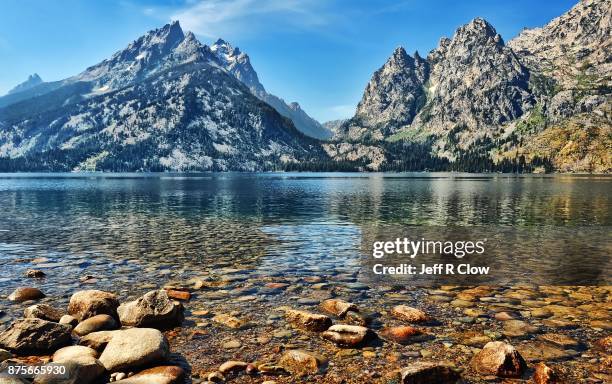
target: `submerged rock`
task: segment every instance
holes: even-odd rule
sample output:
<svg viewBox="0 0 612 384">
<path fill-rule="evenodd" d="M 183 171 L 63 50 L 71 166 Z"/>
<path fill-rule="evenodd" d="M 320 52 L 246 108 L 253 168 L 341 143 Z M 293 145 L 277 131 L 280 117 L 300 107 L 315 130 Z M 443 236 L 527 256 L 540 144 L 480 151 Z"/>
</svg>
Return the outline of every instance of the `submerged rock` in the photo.
<svg viewBox="0 0 612 384">
<path fill-rule="evenodd" d="M 555 384 L 559 383 L 559 379 L 557 375 L 552 368 L 548 367 L 545 363 L 539 362 L 535 367 L 535 372 L 533 378 L 535 384 Z"/>
<path fill-rule="evenodd" d="M 420 330 L 416 328 L 409 326 L 398 326 L 396 327 L 388 327 L 380 331 L 380 335 L 383 339 L 404 345 L 416 342 L 420 342 L 426 339 L 431 337 Z"/>
<path fill-rule="evenodd" d="M 170 300 L 166 290 L 155 290 L 147 293 L 141 297 L 133 301 L 120 305 L 117 310 L 122 325 L 126 326 L 159 328 L 161 329 L 170 327 L 180 325 L 184 318 L 184 307 L 180 303 Z"/>
<path fill-rule="evenodd" d="M 369 329 L 365 327 L 352 325 L 337 324 L 332 326 L 320 335 L 325 339 L 333 342 L 337 345 L 345 347 L 355 347 L 363 343 L 370 335 Z"/>
<path fill-rule="evenodd" d="M 450 366 L 442 364 L 430 362 L 416 362 L 400 371 L 402 384 L 456 384 L 461 378 L 460 374 L 458 373 Z"/>
<path fill-rule="evenodd" d="M 524 359 L 512 345 L 498 341 L 487 343 L 484 347 L 472 360 L 471 364 L 474 370 L 479 373 L 485 375 L 496 375 L 494 376 L 513 378 L 520 377 L 527 367 Z"/>
<path fill-rule="evenodd" d="M 72 295 L 68 307 L 68 313 L 80 321 L 101 314 L 105 314 L 117 318 L 117 307 L 120 305 L 115 294 L 97 290 L 86 290 L 84 291 L 79 291 Z"/>
<path fill-rule="evenodd" d="M 54 308 L 49 305 L 45 304 L 37 304 L 26 308 L 24 311 L 24 318 L 36 318 L 49 321 L 59 322 L 65 312 Z"/>
<path fill-rule="evenodd" d="M 279 362 L 280 367 L 294 375 L 299 376 L 318 373 L 325 368 L 327 362 L 325 358 L 317 354 L 303 350 L 289 350 L 281 358 Z"/>
<path fill-rule="evenodd" d="M 216 323 L 223 325 L 229 328 L 236 329 L 240 329 L 244 328 L 249 324 L 243 320 L 228 314 L 218 314 L 211 319 Z"/>
<path fill-rule="evenodd" d="M 395 317 L 401 320 L 411 323 L 422 323 L 426 322 L 431 321 L 431 318 L 424 312 L 418 309 L 404 305 L 398 305 L 391 310 L 391 314 Z"/>
<path fill-rule="evenodd" d="M 31 300 L 38 300 L 45 297 L 44 293 L 37 288 L 29 287 L 19 287 L 8 296 L 8 300 L 16 302 L 23 302 Z"/>
<path fill-rule="evenodd" d="M 2 347 L 20 354 L 28 354 L 47 353 L 69 344 L 71 340 L 70 333 L 71 328 L 68 326 L 40 319 L 32 318 L 18 320 L 12 323 L 4 332 L 0 333 L 0 347 Z"/>
<path fill-rule="evenodd" d="M 29 278 L 42 278 L 46 276 L 46 275 L 43 271 L 39 270 L 32 269 L 28 269 L 25 274 L 26 277 Z"/>
<path fill-rule="evenodd" d="M 310 331 L 317 332 L 321 332 L 327 330 L 332 324 L 332 320 L 328 316 L 297 310 L 290 310 L 285 311 L 285 316 L 288 322 L 294 326 L 298 328 Z"/>
<path fill-rule="evenodd" d="M 324 301 L 320 304 L 320 308 L 325 312 L 329 313 L 337 317 L 343 318 L 347 313 L 349 311 L 358 312 L 358 308 L 355 304 L 338 299 L 329 299 Z"/>
<path fill-rule="evenodd" d="M 111 338 L 99 359 L 105 368 L 110 372 L 126 369 L 131 369 L 166 360 L 169 355 L 169 348 L 167 340 L 159 330 L 150 328 L 134 328 L 118 331 L 114 331 Z"/>
</svg>

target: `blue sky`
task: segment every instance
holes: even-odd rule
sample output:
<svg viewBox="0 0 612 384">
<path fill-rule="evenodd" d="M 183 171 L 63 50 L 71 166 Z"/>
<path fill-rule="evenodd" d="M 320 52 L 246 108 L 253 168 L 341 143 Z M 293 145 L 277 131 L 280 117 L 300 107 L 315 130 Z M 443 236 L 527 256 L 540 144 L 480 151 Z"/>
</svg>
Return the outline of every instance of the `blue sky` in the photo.
<svg viewBox="0 0 612 384">
<path fill-rule="evenodd" d="M 490 0 L 456 1 L 430 0 L 191 0 L 110 0 L 94 1 L 56 0 L 1 0 L 0 5 L 0 95 L 36 71 L 45 81 L 57 80 L 73 75 L 111 55 L 147 31 L 161 26 L 172 19 L 179 19 L 184 30 L 193 30 L 203 43 L 209 44 L 218 37 L 222 37 L 249 54 L 261 81 L 268 91 L 290 101 L 298 101 L 307 112 L 321 121 L 351 116 L 372 73 L 384 63 L 395 47 L 403 45 L 409 53 L 417 50 L 424 56 L 435 47 L 442 36 L 451 36 L 457 27 L 477 16 L 483 17 L 493 25 L 505 40 L 509 40 L 523 28 L 541 26 L 571 8 L 577 0 L 534 1 L 530 0 L 497 1 Z"/>
</svg>

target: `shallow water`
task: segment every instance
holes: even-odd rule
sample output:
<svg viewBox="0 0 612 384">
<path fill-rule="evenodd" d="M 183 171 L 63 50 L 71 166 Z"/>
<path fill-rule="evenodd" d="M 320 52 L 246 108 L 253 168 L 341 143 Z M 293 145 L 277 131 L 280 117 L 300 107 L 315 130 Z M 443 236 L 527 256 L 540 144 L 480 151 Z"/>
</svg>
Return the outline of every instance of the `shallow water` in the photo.
<svg viewBox="0 0 612 384">
<path fill-rule="evenodd" d="M 612 178 L 600 176 L 530 176 L 427 173 L 401 174 L 231 174 L 5 174 L 0 176 L 0 291 L 3 296 L 24 283 L 23 272 L 34 267 L 47 271 L 49 277 L 36 283 L 47 292 L 57 296 L 66 295 L 81 284 L 78 277 L 93 275 L 97 287 L 128 292 L 135 283 L 159 283 L 161 279 L 197 275 L 201 270 L 240 266 L 254 276 L 354 274 L 358 271 L 362 228 L 374 225 L 445 226 L 591 227 L 605 228 L 611 224 Z"/>
</svg>

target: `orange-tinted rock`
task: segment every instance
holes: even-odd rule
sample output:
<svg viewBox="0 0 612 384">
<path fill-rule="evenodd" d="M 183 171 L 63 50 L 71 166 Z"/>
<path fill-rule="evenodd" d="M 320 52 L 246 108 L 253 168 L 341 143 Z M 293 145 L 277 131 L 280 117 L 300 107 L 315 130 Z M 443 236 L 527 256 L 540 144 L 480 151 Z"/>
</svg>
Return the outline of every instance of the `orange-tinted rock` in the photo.
<svg viewBox="0 0 612 384">
<path fill-rule="evenodd" d="M 382 338 L 386 340 L 401 344 L 410 344 L 410 343 L 423 341 L 424 337 L 427 336 L 425 333 L 418 329 L 410 326 L 398 326 L 396 327 L 389 327 L 385 328 L 379 333 Z"/>
<path fill-rule="evenodd" d="M 535 384 L 555 384 L 559 383 L 558 377 L 554 371 L 549 367 L 542 362 L 539 362 L 535 367 L 535 372 L 533 377 Z"/>
<path fill-rule="evenodd" d="M 398 305 L 391 310 L 391 314 L 395 317 L 401 320 L 411 323 L 421 323 L 430 321 L 431 319 L 426 313 L 418 309 L 404 305 Z"/>
<path fill-rule="evenodd" d="M 473 369 L 477 372 L 483 375 L 493 375 L 501 377 L 507 377 L 511 378 L 520 377 L 526 368 L 525 360 L 513 346 L 503 342 L 498 341 L 487 343 L 481 351 L 473 357 L 471 364 Z"/>
<path fill-rule="evenodd" d="M 185 301 L 189 301 L 191 297 L 190 293 L 186 291 L 174 290 L 166 290 L 166 292 L 169 298 L 177 300 Z"/>
<path fill-rule="evenodd" d="M 325 312 L 329 313 L 337 317 L 343 318 L 347 313 L 349 311 L 359 312 L 356 305 L 339 299 L 329 299 L 324 301 L 320 304 L 320 308 Z"/>
</svg>

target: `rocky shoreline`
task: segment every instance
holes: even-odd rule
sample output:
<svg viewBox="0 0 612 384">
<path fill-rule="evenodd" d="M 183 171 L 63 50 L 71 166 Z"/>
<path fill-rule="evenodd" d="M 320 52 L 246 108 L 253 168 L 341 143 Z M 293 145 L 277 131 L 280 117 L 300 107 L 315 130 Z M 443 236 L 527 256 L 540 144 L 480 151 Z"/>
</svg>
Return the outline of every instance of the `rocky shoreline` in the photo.
<svg viewBox="0 0 612 384">
<path fill-rule="evenodd" d="M 612 383 L 611 287 L 555 287 L 551 286 L 467 287 L 444 286 L 435 288 L 373 287 L 360 283 L 355 275 L 335 275 L 326 280 L 320 277 L 271 277 L 252 279 L 241 270 L 228 268 L 223 275 L 197 277 L 163 283 L 143 295 L 120 299 L 113 293 L 92 289 L 74 292 L 66 309 L 57 306 L 36 287 L 20 287 L 3 299 L 23 308 L 23 317 L 13 316 L 11 324 L 0 329 L 0 364 L 64 364 L 71 373 L 71 379 L 34 378 L 34 383 L 111 383 L 133 384 L 218 383 L 459 383 L 511 382 L 516 383 Z M 1 384 L 32 383 L 26 380 L 0 378 Z M 40 278 L 42 272 L 33 270 L 26 273 L 29 278 Z"/>
</svg>

